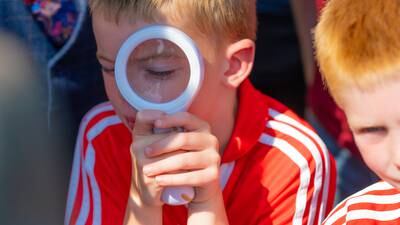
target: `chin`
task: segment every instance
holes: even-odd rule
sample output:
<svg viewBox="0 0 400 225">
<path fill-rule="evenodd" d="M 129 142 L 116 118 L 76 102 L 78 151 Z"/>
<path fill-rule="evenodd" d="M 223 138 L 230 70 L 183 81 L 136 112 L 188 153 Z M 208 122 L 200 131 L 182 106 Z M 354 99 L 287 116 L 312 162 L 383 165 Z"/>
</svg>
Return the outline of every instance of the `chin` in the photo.
<svg viewBox="0 0 400 225">
<path fill-rule="evenodd" d="M 127 114 L 121 113 L 120 114 L 117 110 L 117 114 L 119 118 L 120 118 L 122 122 L 129 130 L 133 130 L 135 122 L 135 117 L 131 115 L 129 116 L 125 115 Z"/>
<path fill-rule="evenodd" d="M 400 190 L 400 180 L 397 180 L 392 179 L 388 180 L 384 180 L 387 182 L 395 188 L 395 189 Z"/>
<path fill-rule="evenodd" d="M 133 130 L 135 122 L 135 119 L 127 117 L 124 117 L 123 122 L 126 127 L 127 127 L 131 130 Z"/>
</svg>

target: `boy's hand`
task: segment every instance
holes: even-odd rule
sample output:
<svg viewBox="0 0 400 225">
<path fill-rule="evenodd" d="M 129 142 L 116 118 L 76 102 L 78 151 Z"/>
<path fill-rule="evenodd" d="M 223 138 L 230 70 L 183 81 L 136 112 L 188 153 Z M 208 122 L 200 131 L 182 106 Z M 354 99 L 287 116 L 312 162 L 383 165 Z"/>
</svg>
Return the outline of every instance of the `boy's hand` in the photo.
<svg viewBox="0 0 400 225">
<path fill-rule="evenodd" d="M 160 199 L 162 187 L 156 184 L 154 177 L 150 177 L 143 174 L 143 167 L 158 159 L 151 159 L 145 156 L 145 150 L 147 146 L 170 135 L 168 134 L 153 134 L 154 121 L 162 117 L 164 113 L 160 111 L 150 110 L 145 110 L 137 113 L 135 123 L 132 134 L 133 136 L 133 142 L 131 146 L 132 164 L 132 172 L 131 197 L 134 202 L 138 205 L 146 207 L 161 207 L 162 203 Z"/>
<path fill-rule="evenodd" d="M 183 128 L 186 132 L 170 133 L 151 140 L 155 143 L 152 143 L 145 148 L 145 156 L 149 158 L 152 162 L 146 164 L 143 168 L 143 172 L 146 177 L 153 177 L 157 187 L 178 186 L 191 186 L 195 188 L 195 197 L 192 203 L 198 203 L 205 202 L 221 194 L 219 183 L 219 171 L 220 163 L 219 146 L 217 138 L 211 134 L 209 124 L 186 112 L 181 112 L 173 115 L 163 115 L 154 122 L 155 128 L 174 128 L 178 127 Z"/>
</svg>

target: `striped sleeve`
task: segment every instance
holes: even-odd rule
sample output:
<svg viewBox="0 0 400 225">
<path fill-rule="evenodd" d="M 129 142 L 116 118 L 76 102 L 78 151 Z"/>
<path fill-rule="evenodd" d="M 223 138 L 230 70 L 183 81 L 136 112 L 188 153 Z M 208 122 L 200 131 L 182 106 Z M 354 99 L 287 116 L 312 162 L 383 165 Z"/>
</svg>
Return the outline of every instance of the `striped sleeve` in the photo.
<svg viewBox="0 0 400 225">
<path fill-rule="evenodd" d="M 271 203 L 273 224 L 314 225 L 320 224 L 333 205 L 333 201 L 335 188 L 335 168 L 332 157 L 330 156 L 326 147 L 321 140 L 309 126 L 291 113 L 284 113 L 274 109 L 269 109 L 269 115 L 271 119 L 267 121 L 265 133 L 260 138 L 260 142 L 266 145 L 271 146 L 275 149 L 280 158 L 276 164 L 280 171 L 279 182 L 280 187 Z"/>
<path fill-rule="evenodd" d="M 323 223 L 323 225 L 339 225 L 346 224 L 350 225 L 355 224 L 371 225 L 380 224 L 385 225 L 400 224 L 400 192 L 394 188 L 389 184 L 385 182 L 378 182 L 352 195 L 344 200 L 331 212 Z"/>
<path fill-rule="evenodd" d="M 100 104 L 86 114 L 81 123 L 75 147 L 72 169 L 68 194 L 64 225 L 71 225 L 101 224 L 101 198 L 98 183 L 94 172 L 94 168 L 96 161 L 95 150 L 92 144 L 92 140 L 96 134 L 96 130 L 100 132 L 99 125 L 99 121 L 103 120 L 106 118 L 112 118 L 109 116 L 115 114 L 111 105 L 107 103 Z M 114 123 L 120 122 L 116 117 Z"/>
</svg>

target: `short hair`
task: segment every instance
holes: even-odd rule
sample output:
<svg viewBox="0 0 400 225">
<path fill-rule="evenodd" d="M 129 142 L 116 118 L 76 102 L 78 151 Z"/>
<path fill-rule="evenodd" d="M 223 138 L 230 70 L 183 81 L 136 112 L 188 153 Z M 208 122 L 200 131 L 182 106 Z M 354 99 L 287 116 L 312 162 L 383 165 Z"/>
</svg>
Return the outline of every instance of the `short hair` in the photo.
<svg viewBox="0 0 400 225">
<path fill-rule="evenodd" d="M 100 10 L 108 18 L 115 19 L 117 23 L 121 17 L 131 19 L 139 18 L 151 22 L 156 21 L 167 14 L 169 18 L 180 19 L 188 24 L 192 29 L 194 27 L 205 35 L 215 35 L 219 37 L 218 40 L 239 40 L 245 38 L 249 38 L 255 41 L 256 35 L 256 11 L 255 0 L 89 0 L 89 4 L 92 11 Z"/>
<path fill-rule="evenodd" d="M 347 87 L 355 87 L 365 90 L 373 88 L 390 80 L 397 78 L 400 74 L 400 0 L 330 0 L 322 11 L 321 17 L 315 31 L 315 38 L 316 56 L 318 60 L 323 78 L 331 94 L 337 102 L 341 91 Z"/>
</svg>

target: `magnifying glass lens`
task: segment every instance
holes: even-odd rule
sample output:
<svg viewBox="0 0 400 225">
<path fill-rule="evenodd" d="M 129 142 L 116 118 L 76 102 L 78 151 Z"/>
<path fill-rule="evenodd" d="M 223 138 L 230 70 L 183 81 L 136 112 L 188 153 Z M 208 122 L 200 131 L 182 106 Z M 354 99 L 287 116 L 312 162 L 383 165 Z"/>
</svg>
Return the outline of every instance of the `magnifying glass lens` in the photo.
<svg viewBox="0 0 400 225">
<path fill-rule="evenodd" d="M 140 44 L 134 49 L 129 57 L 127 68 L 127 76 L 130 87 L 132 88 L 134 92 L 147 101 L 155 103 L 163 103 L 171 101 L 177 98 L 186 88 L 188 84 L 190 76 L 190 66 L 185 54 L 177 45 L 170 41 L 163 39 L 150 39 Z"/>
</svg>

